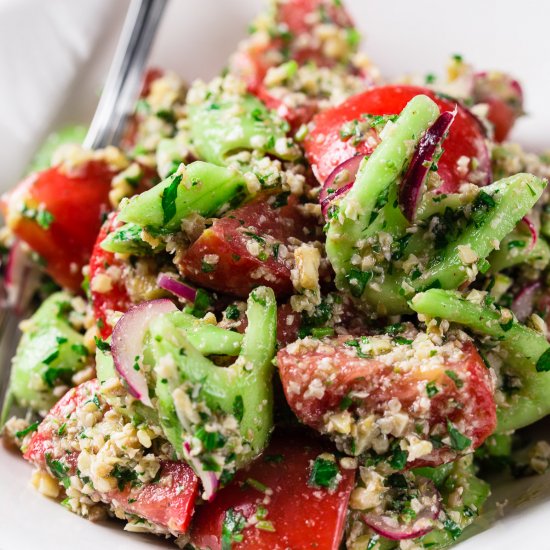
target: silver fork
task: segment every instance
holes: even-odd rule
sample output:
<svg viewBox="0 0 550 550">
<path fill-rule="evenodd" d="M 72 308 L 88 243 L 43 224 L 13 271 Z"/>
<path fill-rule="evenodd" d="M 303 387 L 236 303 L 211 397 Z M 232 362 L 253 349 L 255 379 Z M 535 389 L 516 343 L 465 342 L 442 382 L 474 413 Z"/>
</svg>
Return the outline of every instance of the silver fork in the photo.
<svg viewBox="0 0 550 550">
<path fill-rule="evenodd" d="M 133 107 L 138 94 L 146 62 L 160 21 L 168 0 L 132 0 L 129 7 L 101 97 L 84 142 L 85 147 L 91 149 L 104 147 L 111 144 L 116 145 L 120 142 L 128 118 L 133 111 Z M 5 284 L 2 279 L 0 287 L 0 303 L 2 307 L 0 314 L 0 411 L 0 427 L 2 426 L 13 405 L 11 397 L 8 393 L 11 364 L 20 336 L 18 325 L 20 320 L 28 315 L 30 310 L 19 315 L 2 295 L 5 295 Z"/>
</svg>

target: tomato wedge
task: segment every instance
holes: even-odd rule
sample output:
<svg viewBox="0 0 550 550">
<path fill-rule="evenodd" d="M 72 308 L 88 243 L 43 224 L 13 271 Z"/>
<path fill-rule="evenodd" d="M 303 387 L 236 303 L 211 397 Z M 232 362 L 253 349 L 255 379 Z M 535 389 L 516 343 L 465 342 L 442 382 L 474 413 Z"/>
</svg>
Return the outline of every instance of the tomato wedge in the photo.
<svg viewBox="0 0 550 550">
<path fill-rule="evenodd" d="M 90 293 L 94 316 L 102 338 L 106 339 L 111 335 L 113 327 L 109 322 L 111 312 L 126 312 L 132 304 L 122 277 L 122 272 L 125 263 L 116 258 L 115 254 L 106 251 L 100 246 L 108 234 L 116 228 L 118 224 L 115 213 L 111 213 L 103 225 L 96 239 L 89 265 Z"/>
<path fill-rule="evenodd" d="M 214 222 L 190 247 L 183 256 L 178 267 L 184 276 L 204 287 L 242 297 L 247 297 L 252 289 L 261 285 L 269 286 L 280 296 L 289 295 L 293 289 L 290 274 L 292 267 L 292 254 L 287 250 L 292 238 L 307 242 L 316 236 L 316 222 L 302 212 L 295 197 L 289 196 L 287 204 L 278 206 L 279 195 L 267 197 L 263 196 L 244 206 L 232 211 L 226 216 Z"/>
<path fill-rule="evenodd" d="M 186 463 L 177 461 L 162 461 L 158 481 L 131 488 L 128 483 L 123 489 L 96 494 L 106 504 L 116 501 L 117 506 L 123 509 L 125 513 L 137 515 L 156 525 L 169 529 L 173 533 L 182 534 L 187 531 L 194 508 L 194 504 L 198 494 L 198 479 Z M 59 435 L 60 427 L 66 423 L 77 414 L 80 407 L 94 398 L 100 388 L 98 380 L 92 380 L 72 389 L 53 407 L 32 437 L 23 455 L 25 459 L 42 469 L 48 469 L 53 460 L 60 465 L 53 474 L 59 475 L 59 469 L 65 471 L 67 475 L 75 475 L 77 470 L 78 451 L 66 452 L 62 442 L 64 435 Z"/>
<path fill-rule="evenodd" d="M 442 110 L 453 110 L 458 104 L 450 99 L 444 98 L 427 89 L 414 86 L 390 85 L 372 88 L 363 93 L 353 96 L 337 107 L 321 112 L 312 119 L 312 128 L 305 140 L 306 155 L 320 184 L 322 184 L 337 165 L 358 153 L 366 155 L 371 154 L 379 141 L 378 133 L 372 128 L 362 140 L 355 141 L 343 132 L 345 125 L 356 120 L 361 121 L 364 114 L 378 116 L 399 114 L 408 102 L 416 95 L 425 94 L 434 100 Z M 491 181 L 491 171 L 490 160 L 483 130 L 479 122 L 465 107 L 458 105 L 458 113 L 443 146 L 444 152 L 438 163 L 438 173 L 444 182 L 438 190 L 443 193 L 457 192 L 462 183 L 469 182 L 484 185 Z"/>
<path fill-rule="evenodd" d="M 506 139 L 517 119 L 524 114 L 523 105 L 523 91 L 518 81 L 514 79 L 509 75 L 496 71 L 491 72 L 483 72 L 475 74 L 474 79 L 474 83 L 473 98 L 476 103 L 485 103 L 487 106 L 487 118 L 494 128 L 494 139 L 498 142 L 502 142 Z"/>
<path fill-rule="evenodd" d="M 88 263 L 94 242 L 102 222 L 102 216 L 110 209 L 108 197 L 114 172 L 103 162 L 92 161 L 82 165 L 73 173 L 66 173 L 59 167 L 53 167 L 31 175 L 24 180 L 4 199 L 3 210 L 8 225 L 15 235 L 28 244 L 32 250 L 39 254 L 45 264 L 45 270 L 60 285 L 78 293 L 82 280 L 82 267 Z"/>
<path fill-rule="evenodd" d="M 278 0 L 275 4 L 270 31 L 270 37 L 268 41 L 252 38 L 244 43 L 231 59 L 231 70 L 246 80 L 250 92 L 256 95 L 270 108 L 274 110 L 289 123 L 292 130 L 296 131 L 302 124 L 307 123 L 318 110 L 318 101 L 314 98 L 309 98 L 291 106 L 285 102 L 283 98 L 274 96 L 263 82 L 268 69 L 291 59 L 302 65 L 309 62 L 319 67 L 331 67 L 341 61 L 326 48 L 315 32 L 319 24 L 330 24 L 346 29 L 353 27 L 353 22 L 341 3 L 330 0 L 296 0 L 282 1 Z M 353 72 L 354 68 L 350 66 L 348 71 Z"/>
<path fill-rule="evenodd" d="M 358 341 L 345 336 L 337 339 L 320 341 L 308 340 L 294 343 L 279 352 L 277 358 L 280 376 L 288 403 L 302 422 L 322 432 L 331 432 L 327 427 L 327 415 L 347 410 L 354 412 L 362 418 L 372 414 L 379 418 L 389 412 L 388 403 L 398 401 L 400 405 L 399 409 L 408 415 L 408 425 L 413 433 L 417 426 L 423 426 L 422 437 L 430 438 L 439 437 L 444 440 L 450 421 L 471 442 L 462 449 L 455 449 L 448 445 L 435 446 L 431 454 L 421 459 L 433 465 L 455 459 L 458 450 L 478 447 L 496 428 L 496 409 L 489 372 L 473 344 L 457 342 L 447 349 L 441 348 L 436 352 L 437 358 L 431 363 L 420 356 L 409 356 L 406 368 L 400 367 L 394 360 L 385 360 L 383 355 L 372 357 L 358 351 Z M 405 351 L 407 343 L 399 346 Z"/>
<path fill-rule="evenodd" d="M 229 548 L 236 550 L 273 550 L 296 549 L 337 550 L 340 545 L 345 524 L 349 497 L 354 484 L 355 471 L 340 469 L 341 479 L 334 490 L 312 486 L 309 482 L 313 461 L 328 449 L 317 441 L 304 436 L 280 434 L 275 436 L 265 453 L 246 470 L 238 473 L 233 481 L 219 492 L 213 503 L 198 508 L 191 529 L 191 543 L 199 549 L 219 550 Z"/>
<path fill-rule="evenodd" d="M 341 3 L 330 0 L 290 0 L 286 1 L 276 0 L 275 9 L 271 20 L 270 37 L 269 41 L 251 39 L 245 42 L 241 48 L 231 59 L 231 70 L 245 78 L 252 90 L 256 89 L 260 84 L 269 68 L 290 59 L 296 60 L 300 64 L 308 62 L 313 62 L 320 66 L 330 66 L 334 64 L 334 58 L 326 54 L 323 50 L 322 43 L 313 36 L 315 27 L 321 22 L 330 23 L 343 28 L 349 28 L 353 26 L 351 19 Z"/>
</svg>

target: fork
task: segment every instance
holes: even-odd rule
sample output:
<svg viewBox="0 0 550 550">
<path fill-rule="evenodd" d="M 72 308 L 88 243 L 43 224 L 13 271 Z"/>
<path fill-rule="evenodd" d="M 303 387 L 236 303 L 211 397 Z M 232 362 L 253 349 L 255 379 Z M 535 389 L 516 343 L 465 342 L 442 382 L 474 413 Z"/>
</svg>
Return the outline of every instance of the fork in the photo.
<svg viewBox="0 0 550 550">
<path fill-rule="evenodd" d="M 128 118 L 133 111 L 134 103 L 137 97 L 147 59 L 159 24 L 168 0 L 131 0 L 117 46 L 97 108 L 83 144 L 85 148 L 92 149 L 101 148 L 111 144 L 116 146 L 120 141 Z M 0 314 L 0 411 L 0 427 L 3 425 L 13 405 L 13 400 L 9 390 L 9 382 L 12 360 L 20 337 L 19 322 L 31 313 L 27 306 L 23 312 L 15 311 L 16 304 L 10 303 L 6 296 L 5 280 L 1 280 L 0 289 L 0 303 L 2 307 Z"/>
</svg>

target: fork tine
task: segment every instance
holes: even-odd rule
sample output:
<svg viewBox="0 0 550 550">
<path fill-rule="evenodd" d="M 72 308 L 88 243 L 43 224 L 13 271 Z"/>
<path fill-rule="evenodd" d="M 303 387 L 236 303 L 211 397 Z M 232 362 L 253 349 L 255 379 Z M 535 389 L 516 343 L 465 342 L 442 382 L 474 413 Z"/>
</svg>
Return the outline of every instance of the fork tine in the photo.
<svg viewBox="0 0 550 550">
<path fill-rule="evenodd" d="M 0 412 L 0 429 L 7 419 L 12 403 L 11 396 L 8 391 L 11 368 L 11 360 L 15 353 L 16 347 L 19 340 L 18 318 L 13 312 L 6 308 L 0 311 Z"/>
</svg>

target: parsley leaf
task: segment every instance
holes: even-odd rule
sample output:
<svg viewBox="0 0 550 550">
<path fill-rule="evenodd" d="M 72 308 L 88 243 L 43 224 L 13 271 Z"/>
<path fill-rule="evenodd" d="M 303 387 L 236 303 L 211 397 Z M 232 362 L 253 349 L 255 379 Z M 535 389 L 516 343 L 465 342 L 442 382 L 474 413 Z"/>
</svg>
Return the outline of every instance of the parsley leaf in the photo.
<svg viewBox="0 0 550 550">
<path fill-rule="evenodd" d="M 105 353 L 111 351 L 111 347 L 109 343 L 96 336 L 94 336 L 95 343 L 97 348 L 101 351 Z"/>
<path fill-rule="evenodd" d="M 454 371 L 450 370 L 445 370 L 445 374 L 454 382 L 457 388 L 459 388 L 463 387 L 464 383 Z"/>
<path fill-rule="evenodd" d="M 15 432 L 15 434 L 16 438 L 21 439 L 23 438 L 30 433 L 31 433 L 37 430 L 40 423 L 40 422 L 37 421 L 30 425 L 26 428 L 22 430 Z"/>
<path fill-rule="evenodd" d="M 314 462 L 309 479 L 309 484 L 316 487 L 333 488 L 337 481 L 338 472 L 338 467 L 335 461 L 317 457 Z"/>
<path fill-rule="evenodd" d="M 178 175 L 174 176 L 171 182 L 167 188 L 163 192 L 161 198 L 161 204 L 163 212 L 163 223 L 166 224 L 175 216 L 176 212 L 176 201 L 179 184 L 181 183 L 183 175 Z"/>
<path fill-rule="evenodd" d="M 396 447 L 392 455 L 389 463 L 392 468 L 396 470 L 403 470 L 406 465 L 408 456 L 408 452 L 397 447 Z"/>
<path fill-rule="evenodd" d="M 545 372 L 550 371 L 550 348 L 549 348 L 540 356 L 536 364 L 536 371 L 539 372 Z"/>
<path fill-rule="evenodd" d="M 229 508 L 225 514 L 222 526 L 221 546 L 222 550 L 231 550 L 233 542 L 242 542 L 243 538 L 242 532 L 246 524 L 246 519 L 240 512 L 236 512 L 233 508 Z"/>
<path fill-rule="evenodd" d="M 451 447 L 455 450 L 462 451 L 468 448 L 472 443 L 472 441 L 453 426 L 451 422 L 447 419 L 447 427 L 448 431 L 451 441 Z"/>
<path fill-rule="evenodd" d="M 117 480 L 117 484 L 119 491 L 123 491 L 127 484 L 132 484 L 130 485 L 134 486 L 140 483 L 137 480 L 137 472 L 129 468 L 122 467 L 117 463 L 110 474 L 113 477 Z"/>
<path fill-rule="evenodd" d="M 237 395 L 234 400 L 233 405 L 233 413 L 236 419 L 240 422 L 241 422 L 244 414 L 244 404 L 243 399 L 241 395 Z"/>
<path fill-rule="evenodd" d="M 369 271 L 363 271 L 357 268 L 353 267 L 345 277 L 350 287 L 350 291 L 352 295 L 357 298 L 361 297 L 367 285 L 373 277 L 373 273 Z"/>
</svg>

